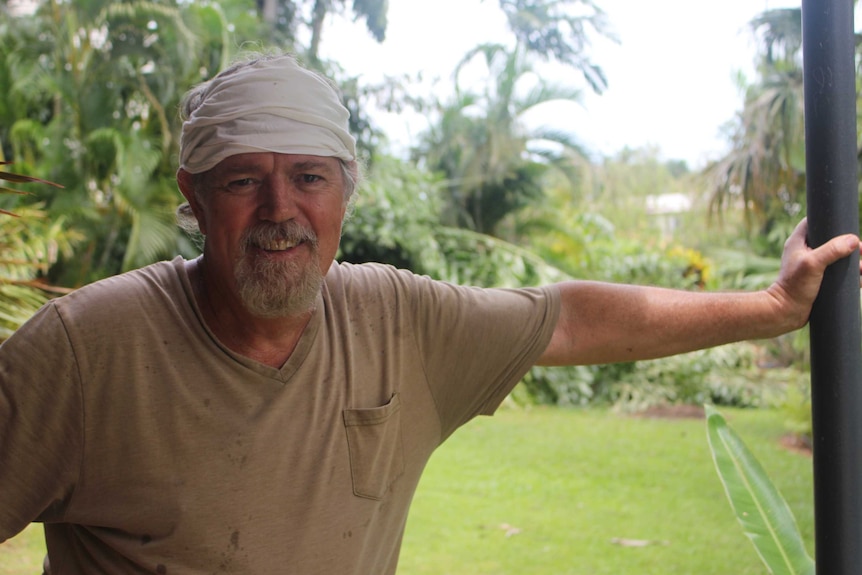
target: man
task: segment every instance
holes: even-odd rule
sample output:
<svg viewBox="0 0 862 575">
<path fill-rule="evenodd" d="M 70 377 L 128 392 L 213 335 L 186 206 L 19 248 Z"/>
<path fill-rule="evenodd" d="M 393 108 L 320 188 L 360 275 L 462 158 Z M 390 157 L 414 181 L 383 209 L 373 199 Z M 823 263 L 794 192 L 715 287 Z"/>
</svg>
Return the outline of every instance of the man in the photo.
<svg viewBox="0 0 862 575">
<path fill-rule="evenodd" d="M 380 265 L 335 264 L 343 217 L 358 176 L 353 138 L 347 132 L 347 114 L 330 85 L 284 56 L 239 63 L 187 97 L 178 184 L 205 239 L 202 257 L 189 262 L 179 258 L 94 284 L 48 304 L 0 348 L 0 541 L 34 521 L 44 522 L 52 572 L 56 575 L 87 573 L 283 573 L 394 574 L 409 504 L 423 468 L 434 449 L 458 427 L 477 415 L 491 414 L 530 366 L 624 361 L 661 356 L 743 339 L 770 337 L 804 325 L 826 266 L 860 248 L 856 236 L 842 236 L 815 250 L 806 247 L 804 222 L 788 241 L 781 274 L 768 290 L 744 294 L 710 294 L 581 282 L 518 290 L 486 290 L 453 286 Z"/>
</svg>

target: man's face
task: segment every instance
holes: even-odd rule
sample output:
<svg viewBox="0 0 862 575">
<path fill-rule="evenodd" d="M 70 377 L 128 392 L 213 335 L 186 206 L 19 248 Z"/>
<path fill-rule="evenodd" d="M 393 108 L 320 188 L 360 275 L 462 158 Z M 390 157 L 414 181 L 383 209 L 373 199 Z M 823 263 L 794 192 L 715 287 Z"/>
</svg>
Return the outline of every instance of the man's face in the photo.
<svg viewBox="0 0 862 575">
<path fill-rule="evenodd" d="M 204 259 L 210 278 L 215 277 L 239 297 L 248 311 L 259 317 L 279 317 L 302 314 L 312 308 L 322 281 L 337 252 L 346 205 L 343 176 L 339 160 L 331 157 L 270 153 L 240 154 L 227 158 L 204 175 L 200 202 L 191 202 L 205 238 Z"/>
</svg>

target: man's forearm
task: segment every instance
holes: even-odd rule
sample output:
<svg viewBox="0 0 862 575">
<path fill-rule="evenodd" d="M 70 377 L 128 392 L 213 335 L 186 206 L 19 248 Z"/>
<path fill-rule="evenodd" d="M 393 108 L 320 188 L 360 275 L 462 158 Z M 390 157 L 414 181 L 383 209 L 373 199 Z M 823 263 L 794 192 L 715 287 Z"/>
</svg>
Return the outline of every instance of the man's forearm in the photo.
<svg viewBox="0 0 862 575">
<path fill-rule="evenodd" d="M 547 365 L 597 364 L 656 358 L 710 347 L 735 341 L 773 337 L 804 325 L 807 318 L 804 310 L 789 313 L 779 300 L 773 289 L 747 293 L 692 292 L 652 287 L 576 281 L 559 284 L 562 301 L 560 327 L 542 360 Z"/>
<path fill-rule="evenodd" d="M 561 296 L 561 313 L 552 340 L 539 362 L 544 365 L 596 364 L 654 358 L 705 348 L 735 341 L 773 337 L 800 327 L 807 321 L 813 303 L 818 294 L 823 275 L 828 266 L 860 249 L 860 238 L 851 234 L 841 235 L 814 249 L 806 244 L 807 221 L 803 219 L 786 242 L 780 271 L 776 280 L 767 290 L 745 293 L 688 292 L 651 287 L 575 281 L 558 284 Z"/>
</svg>

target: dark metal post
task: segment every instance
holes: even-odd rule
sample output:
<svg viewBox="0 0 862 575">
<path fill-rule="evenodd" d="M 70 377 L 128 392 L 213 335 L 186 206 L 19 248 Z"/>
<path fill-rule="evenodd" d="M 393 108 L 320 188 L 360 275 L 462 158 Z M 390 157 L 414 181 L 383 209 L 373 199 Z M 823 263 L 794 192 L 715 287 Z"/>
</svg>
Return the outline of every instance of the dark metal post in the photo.
<svg viewBox="0 0 862 575">
<path fill-rule="evenodd" d="M 817 573 L 823 575 L 848 575 L 860 573 L 862 566 L 862 339 L 860 321 L 859 258 L 857 254 L 828 268 L 810 320 L 811 342 L 815 512 Z M 840 233 L 859 233 L 856 143 L 856 110 L 853 0 L 802 0 L 802 7 L 809 244 L 816 247 Z"/>
</svg>

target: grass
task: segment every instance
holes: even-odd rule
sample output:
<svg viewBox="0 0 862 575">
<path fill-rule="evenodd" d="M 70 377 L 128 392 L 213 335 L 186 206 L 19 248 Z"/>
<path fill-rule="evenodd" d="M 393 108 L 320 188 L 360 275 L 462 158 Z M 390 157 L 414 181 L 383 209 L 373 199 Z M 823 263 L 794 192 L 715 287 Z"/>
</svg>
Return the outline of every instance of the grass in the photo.
<svg viewBox="0 0 862 575">
<path fill-rule="evenodd" d="M 423 477 L 408 524 L 399 575 L 566 574 L 571 575 L 636 574 L 761 575 L 767 572 L 733 515 L 714 468 L 708 448 L 703 420 L 655 420 L 628 418 L 603 411 L 567 411 L 545 408 L 528 411 L 508 411 L 472 422 L 438 451 Z M 794 511 L 809 548 L 813 547 L 812 473 L 810 458 L 786 451 L 778 444 L 783 428 L 780 415 L 764 411 L 721 410 L 764 465 Z"/>
<path fill-rule="evenodd" d="M 42 529 L 40 525 L 32 524 L 15 537 L 0 544 L 0 575 L 34 575 L 42 572 L 42 562 L 45 555 L 45 547 Z"/>
<path fill-rule="evenodd" d="M 407 526 L 399 575 L 522 574 L 586 575 L 621 574 L 764 575 L 766 570 L 734 518 L 710 458 L 703 420 L 656 420 L 627 417 L 604 411 L 539 408 L 528 410 L 504 410 L 492 418 L 479 418 L 455 435 L 434 456 L 422 480 Z M 723 414 L 759 458 L 793 509 L 810 549 L 813 545 L 812 475 L 810 458 L 784 450 L 778 443 L 784 429 L 780 415 L 767 411 L 722 410 Z M 35 526 L 0 546 L 0 575 L 37 574 L 44 552 L 40 529 Z"/>
</svg>

